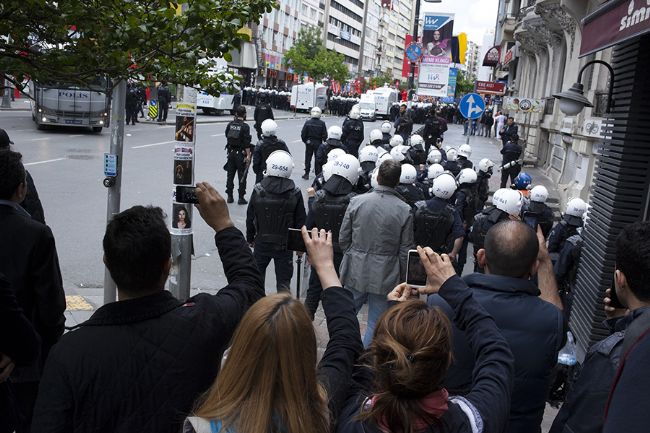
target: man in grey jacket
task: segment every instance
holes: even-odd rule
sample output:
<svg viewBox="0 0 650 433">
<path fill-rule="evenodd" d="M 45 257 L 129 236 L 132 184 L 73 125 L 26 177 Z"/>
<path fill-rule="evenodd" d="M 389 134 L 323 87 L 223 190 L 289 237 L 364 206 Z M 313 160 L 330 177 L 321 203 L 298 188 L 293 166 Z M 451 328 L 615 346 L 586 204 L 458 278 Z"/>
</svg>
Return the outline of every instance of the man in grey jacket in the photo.
<svg viewBox="0 0 650 433">
<path fill-rule="evenodd" d="M 376 322 L 387 306 L 386 296 L 397 285 L 405 280 L 408 250 L 414 248 L 412 216 L 409 205 L 404 202 L 394 188 L 398 185 L 401 173 L 400 164 L 392 160 L 383 162 L 379 168 L 377 180 L 378 186 L 369 193 L 355 197 L 350 202 L 343 220 L 339 235 L 339 244 L 344 254 L 340 269 L 341 280 L 346 287 L 353 290 L 357 312 L 367 299 L 368 305 L 368 314 L 367 327 L 363 342 L 366 347 L 370 344 Z"/>
</svg>

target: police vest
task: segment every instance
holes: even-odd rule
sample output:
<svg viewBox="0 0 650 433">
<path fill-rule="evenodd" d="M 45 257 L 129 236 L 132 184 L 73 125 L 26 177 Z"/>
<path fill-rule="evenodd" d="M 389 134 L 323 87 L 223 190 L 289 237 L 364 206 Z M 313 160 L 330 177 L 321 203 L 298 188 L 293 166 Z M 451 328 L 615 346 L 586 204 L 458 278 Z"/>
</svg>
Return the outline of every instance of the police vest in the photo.
<svg viewBox="0 0 650 433">
<path fill-rule="evenodd" d="M 279 150 L 285 150 L 286 146 L 284 142 L 279 140 L 276 138 L 272 139 L 264 138 L 262 142 L 260 151 L 261 155 L 261 161 L 263 162 L 263 166 L 266 167 L 266 161 L 272 152 Z"/>
<path fill-rule="evenodd" d="M 307 137 L 312 140 L 311 144 L 317 144 L 321 143 L 325 127 L 323 123 L 322 123 L 316 119 L 309 119 L 305 125 L 307 129 Z"/>
<path fill-rule="evenodd" d="M 241 139 L 243 135 L 244 122 L 240 120 L 235 120 L 228 125 L 228 132 L 226 137 L 228 146 L 232 148 L 237 148 L 241 147 Z"/>
<path fill-rule="evenodd" d="M 257 232 L 256 241 L 275 244 L 281 246 L 285 246 L 287 242 L 287 232 L 289 228 L 294 226 L 294 215 L 300 192 L 298 188 L 279 194 L 269 192 L 265 190 L 261 183 L 257 183 L 254 188 L 259 198 L 254 203 L 254 209 L 256 221 L 256 230 Z"/>
<path fill-rule="evenodd" d="M 474 244 L 474 251 L 477 251 L 484 246 L 485 238 L 489 229 L 496 224 L 501 221 L 508 219 L 508 214 L 493 206 L 490 207 L 475 215 L 469 240 Z"/>
<path fill-rule="evenodd" d="M 473 223 L 474 217 L 478 211 L 480 211 L 477 201 L 478 195 L 472 188 L 464 187 L 459 190 L 464 193 L 465 199 L 464 197 L 463 216 L 462 214 L 463 221 L 470 225 Z"/>
<path fill-rule="evenodd" d="M 419 196 L 419 191 L 414 185 L 411 189 L 408 185 L 403 184 L 399 184 L 395 187 L 396 193 L 397 191 L 407 204 L 409 204 L 412 208 L 415 204 L 415 203 L 423 198 Z"/>
<path fill-rule="evenodd" d="M 417 202 L 414 217 L 414 239 L 416 244 L 423 247 L 428 246 L 438 253 L 447 253 L 454 221 L 453 209 L 450 205 L 446 205 L 441 211 L 434 211 L 429 208 L 424 201 Z"/>
<path fill-rule="evenodd" d="M 312 210 L 314 213 L 314 218 L 315 226 L 319 229 L 331 230 L 333 247 L 335 252 L 341 252 L 338 240 L 340 228 L 345 214 L 350 201 L 356 194 L 352 193 L 337 196 L 328 193 L 322 189 L 317 192 L 314 200 L 312 204 Z"/>
</svg>

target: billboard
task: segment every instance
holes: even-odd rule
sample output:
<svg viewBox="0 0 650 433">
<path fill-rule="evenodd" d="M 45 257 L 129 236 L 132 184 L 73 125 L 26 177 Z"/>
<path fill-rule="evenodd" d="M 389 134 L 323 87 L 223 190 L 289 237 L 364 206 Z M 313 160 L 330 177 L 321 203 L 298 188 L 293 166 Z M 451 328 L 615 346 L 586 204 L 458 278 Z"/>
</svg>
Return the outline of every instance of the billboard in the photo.
<svg viewBox="0 0 650 433">
<path fill-rule="evenodd" d="M 448 97 L 449 73 L 451 58 L 451 41 L 453 36 L 454 14 L 434 13 L 426 13 L 424 16 L 424 22 L 421 42 L 423 47 L 423 54 L 420 67 L 418 90 L 418 95 L 441 97 Z"/>
<path fill-rule="evenodd" d="M 456 68 L 450 68 L 449 71 L 448 88 L 448 92 L 447 96 L 452 98 L 455 97 L 456 87 L 457 83 L 458 69 Z"/>
</svg>

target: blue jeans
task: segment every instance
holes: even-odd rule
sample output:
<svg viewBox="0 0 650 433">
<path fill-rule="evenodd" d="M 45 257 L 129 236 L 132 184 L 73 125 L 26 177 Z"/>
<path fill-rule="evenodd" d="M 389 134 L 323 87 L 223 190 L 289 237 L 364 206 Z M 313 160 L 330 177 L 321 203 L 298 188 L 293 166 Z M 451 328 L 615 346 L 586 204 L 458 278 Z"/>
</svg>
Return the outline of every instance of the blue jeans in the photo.
<svg viewBox="0 0 650 433">
<path fill-rule="evenodd" d="M 367 301 L 368 305 L 368 311 L 367 328 L 363 340 L 364 347 L 367 348 L 370 344 L 372 340 L 376 323 L 388 306 L 386 295 L 381 295 L 369 293 L 363 293 L 356 290 L 352 289 L 354 300 L 355 312 L 358 313 L 365 302 Z"/>
</svg>

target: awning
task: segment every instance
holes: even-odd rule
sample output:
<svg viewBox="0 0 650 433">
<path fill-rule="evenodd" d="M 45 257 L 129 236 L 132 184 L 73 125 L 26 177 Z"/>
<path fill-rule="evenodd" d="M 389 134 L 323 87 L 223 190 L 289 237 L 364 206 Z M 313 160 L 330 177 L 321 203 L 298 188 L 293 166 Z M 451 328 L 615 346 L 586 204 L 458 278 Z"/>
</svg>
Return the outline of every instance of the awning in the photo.
<svg viewBox="0 0 650 433">
<path fill-rule="evenodd" d="M 580 58 L 646 33 L 650 31 L 650 6 L 646 0 L 611 0 L 582 20 L 582 41 L 580 53 Z"/>
<path fill-rule="evenodd" d="M 494 67 L 498 65 L 500 58 L 500 46 L 495 46 L 491 48 L 486 52 L 482 65 L 482 66 L 489 67 Z"/>
</svg>

